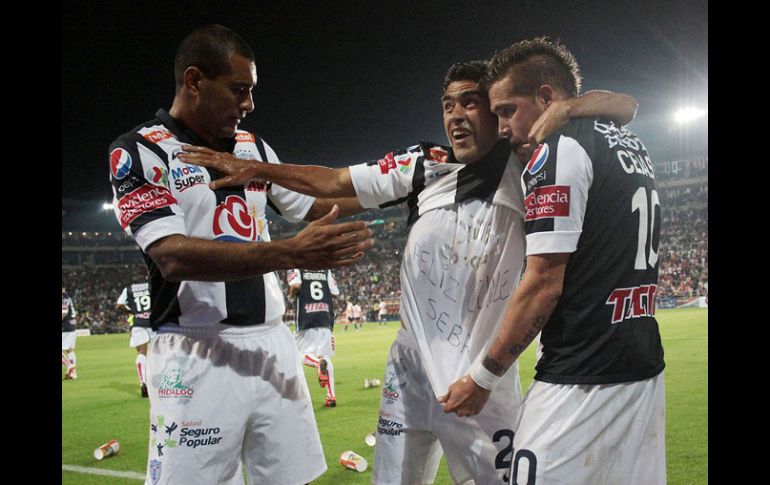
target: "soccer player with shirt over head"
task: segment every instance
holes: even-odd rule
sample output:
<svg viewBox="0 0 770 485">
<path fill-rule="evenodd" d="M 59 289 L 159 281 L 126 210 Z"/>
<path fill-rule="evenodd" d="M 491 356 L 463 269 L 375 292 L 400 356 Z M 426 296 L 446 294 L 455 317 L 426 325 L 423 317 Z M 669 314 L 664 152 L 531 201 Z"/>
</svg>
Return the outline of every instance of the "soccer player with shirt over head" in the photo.
<svg viewBox="0 0 770 485">
<path fill-rule="evenodd" d="M 204 148 L 188 147 L 179 158 L 212 167 L 229 175 L 213 184 L 214 188 L 257 176 L 300 192 L 338 197 L 356 196 L 364 208 L 384 207 L 405 202 L 409 204 L 408 235 L 401 267 L 401 326 L 391 347 L 383 381 L 372 482 L 376 484 L 414 484 L 433 483 L 443 450 L 453 482 L 461 484 L 473 479 L 478 484 L 507 483 L 512 452 L 513 428 L 522 394 L 516 364 L 493 391 L 490 406 L 472 419 L 444 413 L 438 400 L 454 380 L 466 374 L 487 352 L 508 299 L 516 286 L 524 259 L 524 202 L 519 179 L 523 167 L 506 142 L 497 138 L 497 121 L 479 84 L 486 65 L 480 61 L 452 65 L 445 78 L 442 100 L 444 129 L 452 148 L 424 142 L 386 154 L 382 159 L 341 169 L 295 165 L 276 170 L 248 167 L 233 157 Z M 632 120 L 636 102 L 616 106 L 618 96 L 601 93 L 599 107 Z M 595 107 L 596 95 L 590 95 L 575 104 L 575 115 L 587 106 Z"/>
</svg>

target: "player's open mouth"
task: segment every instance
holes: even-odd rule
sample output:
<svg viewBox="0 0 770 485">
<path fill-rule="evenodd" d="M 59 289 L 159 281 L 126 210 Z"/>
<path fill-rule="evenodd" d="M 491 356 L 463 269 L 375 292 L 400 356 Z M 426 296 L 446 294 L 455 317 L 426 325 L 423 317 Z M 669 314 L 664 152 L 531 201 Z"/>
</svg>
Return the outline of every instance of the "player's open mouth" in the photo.
<svg viewBox="0 0 770 485">
<path fill-rule="evenodd" d="M 467 130 L 461 129 L 455 129 L 451 131 L 451 135 L 453 139 L 457 140 L 461 140 L 471 135 L 471 132 Z"/>
</svg>

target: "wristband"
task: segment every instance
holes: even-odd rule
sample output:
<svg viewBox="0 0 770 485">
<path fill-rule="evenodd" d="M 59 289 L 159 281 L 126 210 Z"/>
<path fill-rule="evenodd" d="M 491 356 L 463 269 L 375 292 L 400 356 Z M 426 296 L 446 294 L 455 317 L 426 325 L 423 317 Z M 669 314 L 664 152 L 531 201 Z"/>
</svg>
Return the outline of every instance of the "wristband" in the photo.
<svg viewBox="0 0 770 485">
<path fill-rule="evenodd" d="M 502 376 L 497 376 L 492 373 L 481 363 L 480 363 L 471 371 L 470 376 L 475 383 L 486 390 L 491 391 L 497 383 L 497 382 L 501 380 Z"/>
</svg>

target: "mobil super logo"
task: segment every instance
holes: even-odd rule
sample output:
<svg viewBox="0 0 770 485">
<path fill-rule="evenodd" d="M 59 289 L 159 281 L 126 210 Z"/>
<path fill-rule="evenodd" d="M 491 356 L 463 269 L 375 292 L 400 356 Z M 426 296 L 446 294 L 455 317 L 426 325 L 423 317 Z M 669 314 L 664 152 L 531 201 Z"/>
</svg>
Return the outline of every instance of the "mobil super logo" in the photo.
<svg viewBox="0 0 770 485">
<path fill-rule="evenodd" d="M 129 153 L 125 150 L 121 148 L 115 148 L 110 154 L 110 167 L 112 176 L 116 179 L 123 179 L 130 171 L 132 163 L 132 159 Z"/>
<path fill-rule="evenodd" d="M 549 147 L 547 143 L 545 143 L 538 146 L 533 155 L 531 159 L 526 167 L 526 171 L 532 175 L 535 175 L 545 164 L 548 158 L 549 152 Z"/>
</svg>

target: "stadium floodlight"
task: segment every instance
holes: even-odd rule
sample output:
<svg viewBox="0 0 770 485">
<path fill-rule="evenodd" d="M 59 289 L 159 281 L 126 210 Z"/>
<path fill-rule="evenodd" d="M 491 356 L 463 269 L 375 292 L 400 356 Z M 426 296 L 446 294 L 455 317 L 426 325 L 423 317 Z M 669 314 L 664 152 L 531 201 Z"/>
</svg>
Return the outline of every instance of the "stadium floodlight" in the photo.
<svg viewBox="0 0 770 485">
<path fill-rule="evenodd" d="M 691 107 L 683 108 L 677 110 L 674 114 L 674 118 L 677 123 L 681 125 L 694 121 L 703 117 L 707 115 L 708 111 L 703 109 Z"/>
<path fill-rule="evenodd" d="M 104 203 L 102 206 L 103 210 L 108 211 L 113 209 L 113 204 L 109 203 Z"/>
</svg>

